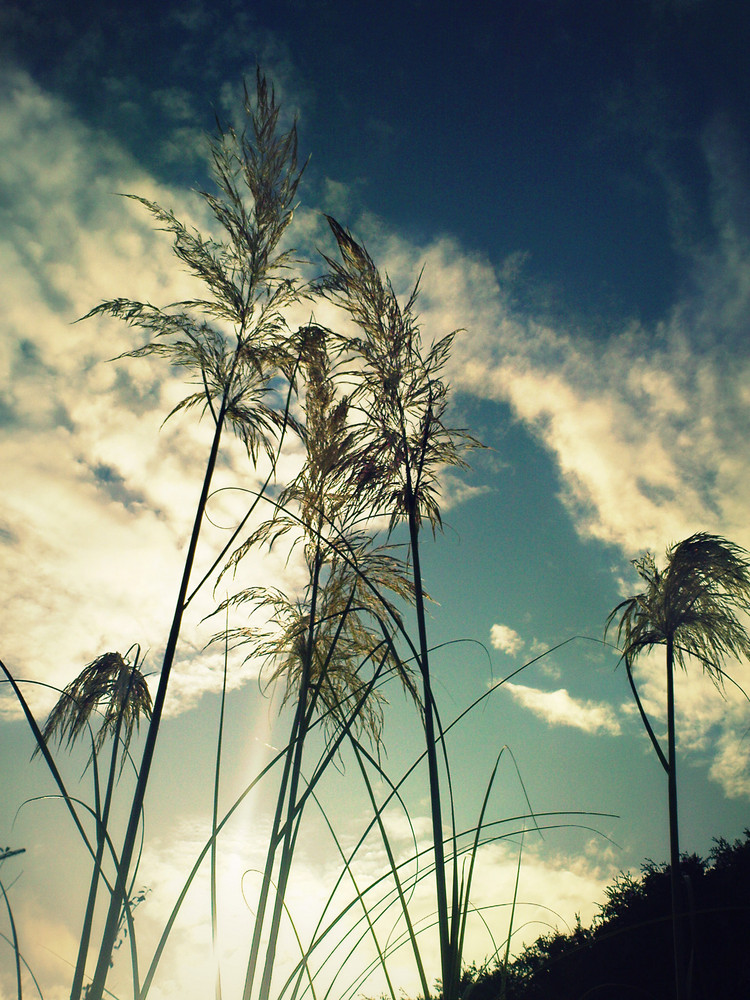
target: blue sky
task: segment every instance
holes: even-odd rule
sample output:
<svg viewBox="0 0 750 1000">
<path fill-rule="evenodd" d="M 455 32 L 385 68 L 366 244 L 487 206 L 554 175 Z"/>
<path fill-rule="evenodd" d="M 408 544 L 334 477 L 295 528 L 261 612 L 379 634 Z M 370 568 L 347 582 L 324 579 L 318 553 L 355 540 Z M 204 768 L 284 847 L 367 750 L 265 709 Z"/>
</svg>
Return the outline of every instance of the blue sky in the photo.
<svg viewBox="0 0 750 1000">
<path fill-rule="evenodd" d="M 370 4 L 281 0 L 273 4 L 85 4 L 5 3 L 0 14 L 0 371 L 3 377 L 0 512 L 4 606 L 1 656 L 17 676 L 63 686 L 99 652 L 140 642 L 158 671 L 209 429 L 183 418 L 159 425 L 180 396 L 181 384 L 152 358 L 106 362 L 138 344 L 138 334 L 110 322 L 71 323 L 98 302 L 118 294 L 167 304 L 190 294 L 165 238 L 121 191 L 151 197 L 201 228 L 208 218 L 192 190 L 206 184 L 205 131 L 237 110 L 242 81 L 261 63 L 289 115 L 297 114 L 302 154 L 311 156 L 301 190 L 294 240 L 309 257 L 332 250 L 324 211 L 350 228 L 406 295 L 424 265 L 419 308 L 426 340 L 461 328 L 449 367 L 455 418 L 491 447 L 474 455 L 472 472 L 445 480 L 444 534 L 425 546 L 434 643 L 465 638 L 435 658 L 436 690 L 446 720 L 528 659 L 577 635 L 494 692 L 457 732 L 452 750 L 462 817 L 473 816 L 497 751 L 510 747 L 535 810 L 592 810 L 620 817 L 580 820 L 591 828 L 525 838 L 522 883 L 526 940 L 578 912 L 589 920 L 614 873 L 667 855 L 666 782 L 632 707 L 617 656 L 599 645 L 607 612 L 638 585 L 629 560 L 702 529 L 748 546 L 750 231 L 748 22 L 740 5 L 702 0 L 498 2 L 484 13 L 449 3 Z M 138 914 L 146 954 L 207 825 L 221 656 L 202 647 L 213 629 L 199 621 L 212 607 L 208 596 L 186 624 L 150 799 L 142 879 L 152 889 Z M 64 996 L 83 902 L 71 889 L 86 873 L 58 802 L 19 803 L 51 790 L 10 696 L 2 696 L 0 843 L 27 848 L 12 870 L 14 907 L 30 961 L 51 997 Z M 735 691 L 722 698 L 698 670 L 680 678 L 678 700 L 683 849 L 706 854 L 714 836 L 737 837 L 746 825 L 750 782 L 747 705 Z M 274 742 L 275 705 L 258 694 L 257 665 L 232 663 L 227 802 Z M 230 830 L 223 850 L 230 967 L 249 917 L 238 889 L 243 871 L 257 865 L 264 800 Z M 184 956 L 209 954 L 206 898 L 195 895 L 153 995 L 199 996 L 204 985 Z M 417 751 L 416 719 L 395 691 L 384 735 L 394 773 Z M 488 850 L 479 902 L 506 903 L 512 895 L 517 843 Z M 296 891 L 304 914 L 330 878 L 336 862 L 323 846 L 306 854 Z M 664 724 L 661 658 L 656 654 L 640 663 L 637 678 L 660 732 Z M 300 585 L 300 568 L 274 552 L 253 561 L 252 574 L 290 589 Z M 523 812 L 523 795 L 507 757 L 494 815 Z M 229 447 L 219 474 L 223 484 L 256 482 L 240 451 Z M 226 526 L 238 515 L 238 501 L 226 493 L 216 500 L 211 519 Z M 0 998 L 12 989 L 11 952 L 0 950 Z M 340 810 L 340 787 L 330 806 L 349 834 L 354 809 Z M 419 829 L 425 788 L 415 785 L 411 807 Z M 42 717 L 52 700 L 32 687 L 28 695 Z M 480 959 L 493 949 L 477 934 L 469 957 Z M 300 456 L 292 444 L 281 468 L 293 469 Z M 204 566 L 221 533 L 207 534 Z M 730 670 L 747 687 L 747 665 Z M 405 963 L 404 988 L 416 988 Z"/>
</svg>

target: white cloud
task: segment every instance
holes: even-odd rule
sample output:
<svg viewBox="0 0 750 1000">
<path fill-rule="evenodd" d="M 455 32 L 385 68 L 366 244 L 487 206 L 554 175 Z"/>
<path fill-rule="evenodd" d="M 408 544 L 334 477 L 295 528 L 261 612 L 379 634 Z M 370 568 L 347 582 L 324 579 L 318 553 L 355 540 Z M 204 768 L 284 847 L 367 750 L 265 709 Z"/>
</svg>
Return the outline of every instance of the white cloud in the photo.
<svg viewBox="0 0 750 1000">
<path fill-rule="evenodd" d="M 490 631 L 490 640 L 493 647 L 506 653 L 511 656 L 514 656 L 524 648 L 524 642 L 520 635 L 514 630 L 508 626 L 500 624 L 493 624 Z"/>
<path fill-rule="evenodd" d="M 750 798 L 750 746 L 748 742 L 748 726 L 735 725 L 723 729 L 717 740 L 715 756 L 711 763 L 709 774 L 711 778 L 719 784 L 729 798 Z"/>
<path fill-rule="evenodd" d="M 565 688 L 550 692 L 508 682 L 504 686 L 504 690 L 508 690 L 517 702 L 551 725 L 563 725 L 575 727 L 592 734 L 604 733 L 610 735 L 620 735 L 621 726 L 611 706 L 589 700 L 580 700 L 573 698 Z"/>
<path fill-rule="evenodd" d="M 121 295 L 162 304 L 187 298 L 196 292 L 191 280 L 175 262 L 167 235 L 156 231 L 143 207 L 113 192 L 134 190 L 171 207 L 190 224 L 205 225 L 201 205 L 192 195 L 160 188 L 115 143 L 81 125 L 61 101 L 45 93 L 22 72 L 6 70 L 0 78 L 0 138 L 4 151 L 0 166 L 0 180 L 13 196 L 13 212 L 3 211 L 0 239 L 0 293 L 6 305 L 0 322 L 0 374 L 4 383 L 2 419 L 7 431 L 0 444 L 0 464 L 6 471 L 0 503 L 0 580 L 7 612 L 3 627 L 3 659 L 16 675 L 62 686 L 99 653 L 138 642 L 149 651 L 147 668 L 157 672 L 168 632 L 211 434 L 207 420 L 199 424 L 193 414 L 177 417 L 161 428 L 163 417 L 188 390 L 157 358 L 107 360 L 142 343 L 145 336 L 119 322 L 95 319 L 75 325 L 74 321 L 101 300 Z M 215 656 L 201 654 L 204 642 L 215 630 L 213 622 L 197 625 L 215 604 L 208 593 L 187 614 L 194 639 L 183 646 L 167 711 L 176 712 L 221 683 Z M 247 494 L 225 492 L 214 495 L 208 512 L 218 529 L 206 526 L 194 577 L 206 569 L 247 506 Z M 255 487 L 259 481 L 240 447 L 227 438 L 213 485 Z M 285 566 L 284 553 L 253 554 L 253 567 L 270 584 L 297 586 L 300 572 L 296 560 Z M 232 671 L 232 684 L 239 684 L 258 671 L 250 666 Z M 53 696 L 34 689 L 27 692 L 34 703 L 46 708 Z M 6 711 L 18 711 L 4 689 L 0 696 Z M 292 442 L 282 465 L 298 461 Z M 248 581 L 243 570 L 235 585 Z M 201 665 L 190 663 L 200 653 Z"/>
<path fill-rule="evenodd" d="M 748 391 L 750 356 L 742 335 L 750 315 L 750 293 L 747 289 L 748 248 L 727 223 L 720 226 L 716 261 L 702 258 L 700 309 L 695 299 L 677 301 L 669 315 L 652 329 L 631 321 L 612 329 L 609 340 L 596 333 L 516 312 L 493 264 L 446 237 L 419 248 L 383 230 L 366 215 L 356 227 L 402 292 L 424 262 L 419 303 L 424 330 L 436 337 L 459 328 L 450 364 L 451 384 L 477 397 L 505 402 L 554 457 L 561 477 L 561 496 L 579 533 L 617 546 L 630 557 L 648 547 L 657 549 L 698 529 L 717 530 L 742 543 L 750 543 L 746 501 L 750 472 L 743 445 L 750 406 Z M 727 344 L 733 355 L 727 365 Z"/>
</svg>

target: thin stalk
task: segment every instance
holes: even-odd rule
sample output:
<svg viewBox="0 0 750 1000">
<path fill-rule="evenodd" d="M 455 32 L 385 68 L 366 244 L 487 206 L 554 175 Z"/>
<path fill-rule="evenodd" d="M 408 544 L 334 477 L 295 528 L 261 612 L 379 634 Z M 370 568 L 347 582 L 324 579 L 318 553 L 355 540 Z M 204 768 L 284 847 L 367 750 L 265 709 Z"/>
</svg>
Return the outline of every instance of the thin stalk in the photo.
<svg viewBox="0 0 750 1000">
<path fill-rule="evenodd" d="M 219 823 L 216 830 L 202 848 L 197 857 L 173 907 L 158 943 L 140 991 L 139 1000 L 145 1000 L 149 991 L 168 939 L 185 898 L 205 858 L 218 835 L 234 814 L 245 799 L 262 779 L 286 754 L 288 750 L 283 750 L 276 755 L 256 776 L 238 797 Z"/>
<path fill-rule="evenodd" d="M 415 501 L 412 497 L 409 506 L 409 527 L 420 654 L 420 667 L 423 679 L 425 736 L 429 777 L 432 830 L 435 858 L 436 893 L 444 996 L 445 1000 L 453 1000 L 453 996 L 446 996 L 445 991 L 449 989 L 449 959 L 450 941 L 441 806 L 436 744 L 433 715 L 433 701 L 431 687 L 425 611 L 425 599 L 422 582 L 419 548 L 419 535 L 416 517 Z M 428 990 L 425 994 L 425 1000 L 429 998 Z"/>
<path fill-rule="evenodd" d="M 341 858 L 344 865 L 344 870 L 351 880 L 357 900 L 361 902 L 364 918 L 373 941 L 387 984 L 391 1000 L 396 1000 L 395 990 L 389 974 L 384 953 L 381 947 L 369 912 L 365 903 L 356 878 L 338 837 L 329 818 L 317 796 L 313 794 L 313 799 L 318 807 Z M 311 982 L 311 974 L 308 968 L 305 954 L 305 963 L 304 970 L 301 970 L 290 1000 L 296 1000 L 297 995 L 303 972 L 307 973 L 308 978 Z M 315 931 L 315 938 L 320 927 L 320 920 Z M 341 883 L 337 882 L 336 887 Z"/>
<path fill-rule="evenodd" d="M 513 926 L 518 897 L 518 892 L 520 880 L 521 865 L 523 849 L 523 842 L 525 834 L 525 829 L 521 835 L 521 839 L 519 847 L 517 866 L 511 910 L 502 967 L 500 1000 L 506 1000 L 507 990 L 507 982 Z"/>
<path fill-rule="evenodd" d="M 222 1000 L 220 964 L 218 954 L 218 918 L 217 895 L 217 832 L 219 791 L 227 683 L 229 610 L 227 608 L 227 621 L 225 639 L 224 661 L 222 691 L 218 732 L 213 795 L 210 884 L 212 945 L 215 963 L 215 994 L 216 1000 Z"/>
<path fill-rule="evenodd" d="M 268 898 L 272 882 L 272 875 L 275 857 L 281 835 L 281 818 L 287 796 L 287 786 L 290 781 L 294 786 L 294 768 L 299 756 L 298 751 L 304 731 L 305 710 L 304 701 L 307 696 L 307 682 L 310 668 L 305 664 L 290 737 L 287 747 L 283 772 L 266 860 L 266 864 L 257 908 L 251 948 L 243 993 L 243 1000 L 250 1000 L 260 951 L 260 942 Z M 291 788 L 288 797 L 287 816 L 283 837 L 286 844 L 291 825 L 293 794 Z M 263 978 L 265 978 L 269 952 L 274 946 L 271 938 L 267 947 Z M 313 598 L 317 591 L 317 578 L 314 579 Z M 312 645 L 310 641 L 307 648 L 311 651 Z M 275 900 L 279 900 L 279 888 Z M 313 617 L 312 612 L 310 618 L 312 624 Z"/>
<path fill-rule="evenodd" d="M 18 1000 L 22 1000 L 21 961 L 16 927 L 11 906 L 3 883 L 0 880 L 0 890 L 3 896 L 10 923 L 12 942 L 15 960 L 17 991 L 17 996 Z"/>
<path fill-rule="evenodd" d="M 127 925 L 127 931 L 130 943 L 131 973 L 133 988 L 133 1000 L 138 1000 L 140 992 L 140 983 L 138 954 L 134 921 L 132 913 L 133 908 L 130 903 L 130 892 L 125 899 L 123 911 L 124 919 Z"/>
<path fill-rule="evenodd" d="M 286 794 L 293 757 L 293 749 L 297 738 L 298 724 L 298 710 L 296 710 L 289 743 L 283 752 L 284 766 L 280 783 L 273 823 L 266 856 L 266 861 L 256 913 L 243 993 L 243 1000 L 250 998 L 259 956 L 263 924 L 272 882 L 273 870 Z"/>
<path fill-rule="evenodd" d="M 674 697 L 674 642 L 672 634 L 668 634 L 666 644 L 668 743 L 668 758 L 669 764 L 668 783 L 670 857 L 670 881 L 672 912 L 675 970 L 675 991 L 676 1000 L 683 1000 L 685 983 L 684 946 L 679 871 L 680 866 L 677 797 L 675 704 Z"/>
<path fill-rule="evenodd" d="M 354 709 L 347 718 L 342 718 L 339 732 L 329 745 L 318 763 L 312 776 L 306 783 L 306 790 L 295 803 L 285 824 L 284 834 L 286 837 L 287 829 L 292 829 L 290 861 L 301 820 L 303 809 L 307 799 L 314 794 L 314 789 L 331 762 L 340 750 L 340 746 L 347 737 L 351 738 L 351 728 L 367 701 L 387 658 L 384 656 L 373 676 L 367 684 Z M 322 920 L 322 915 L 317 926 L 312 944 L 283 987 L 279 996 L 283 995 L 297 974 L 305 969 L 310 954 L 317 946 L 322 938 L 317 937 Z M 323 912 L 325 913 L 339 885 L 345 876 L 341 872 Z M 324 937 L 338 921 L 339 917 L 323 932 Z M 294 988 L 293 996 L 296 996 L 298 987 Z"/>
<path fill-rule="evenodd" d="M 473 846 L 469 853 L 469 868 L 464 887 L 458 898 L 459 902 L 458 912 L 455 919 L 459 929 L 456 934 L 455 948 L 452 953 L 454 976 L 453 982 L 459 983 L 461 972 L 461 961 L 463 953 L 468 913 L 470 905 L 470 895 L 481 835 L 484 825 L 486 812 L 501 759 L 505 748 L 503 748 L 498 755 L 488 782 L 477 822 Z M 457 845 L 457 840 L 454 833 L 453 841 L 454 847 L 454 868 L 458 868 Z"/>
<path fill-rule="evenodd" d="M 288 802 L 288 817 L 285 828 L 280 864 L 279 876 L 260 991 L 260 1000 L 268 1000 L 283 906 L 301 814 L 300 812 L 293 830 L 292 820 L 294 816 L 300 779 L 305 739 L 310 721 L 307 711 L 307 699 L 310 683 L 315 645 L 315 620 L 323 559 L 318 539 L 314 562 L 305 660 L 298 698 L 299 733 L 295 746 Z"/>
<path fill-rule="evenodd" d="M 120 915 L 126 896 L 126 887 L 158 734 L 183 616 L 187 591 L 218 452 L 229 396 L 229 387 L 223 395 L 221 408 L 216 424 L 200 497 L 196 512 L 170 632 L 165 652 L 159 684 L 154 703 L 121 856 L 119 869 L 107 916 L 97 965 L 87 1000 L 101 1000 L 112 957 Z M 235 365 L 239 357 L 240 339 L 235 356 Z M 231 375 L 228 384 L 232 383 Z"/>
<path fill-rule="evenodd" d="M 429 997 L 429 988 L 415 933 L 401 881 L 398 874 L 398 867 L 382 819 L 382 809 L 377 807 L 373 789 L 361 756 L 357 742 L 353 740 L 352 744 L 359 767 L 369 796 L 371 801 L 394 881 L 408 933 L 411 942 L 424 997 Z M 369 924 L 369 913 L 365 907 L 365 911 Z M 383 960 L 383 968 L 386 968 Z"/>
<path fill-rule="evenodd" d="M 0 659 L 0 667 L 11 685 L 21 706 L 36 741 L 38 747 L 59 789 L 84 844 L 92 857 L 96 858 L 96 853 L 89 840 L 78 815 L 73 807 L 73 800 L 69 794 L 36 720 L 16 681 L 4 663 Z"/>
<path fill-rule="evenodd" d="M 19 957 L 21 962 L 25 968 L 34 985 L 39 996 L 40 1000 L 44 1000 L 44 996 L 38 981 L 35 976 L 29 964 L 21 954 Z M 12 947 L 12 941 L 4 934 L 0 934 L 0 938 Z"/>
<path fill-rule="evenodd" d="M 230 537 L 205 573 L 185 599 L 185 608 L 189 605 L 198 592 L 214 572 L 222 561 L 254 511 L 260 500 L 265 497 L 265 492 L 275 472 L 277 462 L 280 455 L 289 422 L 292 395 L 294 391 L 294 383 L 299 361 L 298 357 L 289 383 L 285 405 L 282 426 L 275 458 L 271 464 L 271 468 L 265 480 L 256 494 L 250 506 L 232 533 Z"/>
<path fill-rule="evenodd" d="M 91 937 L 96 900 L 101 872 L 110 811 L 113 794 L 117 761 L 117 754 L 123 713 L 120 713 L 117 720 L 113 743 L 105 797 L 100 821 L 97 825 L 97 850 L 90 882 L 88 895 L 71 992 L 69 1000 L 79 1000 L 82 988 Z"/>
<path fill-rule="evenodd" d="M 670 765 L 657 739 L 643 706 L 632 675 L 632 669 L 629 656 L 625 655 L 624 659 L 627 677 L 642 721 L 660 762 L 668 775 L 670 771 Z"/>
<path fill-rule="evenodd" d="M 313 792 L 315 786 L 336 754 L 351 725 L 361 710 L 377 679 L 377 673 L 369 683 L 355 709 L 348 724 L 330 745 L 308 783 L 305 792 L 297 798 L 298 778 L 293 795 L 291 789 L 288 798 L 287 817 L 282 828 L 281 814 L 286 797 L 286 786 L 291 777 L 293 783 L 295 768 L 301 769 L 301 750 L 306 734 L 317 722 L 311 722 L 314 702 L 305 714 L 304 701 L 299 695 L 290 741 L 283 753 L 285 760 L 285 768 L 277 801 L 277 806 L 272 834 L 270 839 L 260 898 L 256 916 L 251 951 L 246 978 L 244 996 L 250 997 L 258 960 L 263 920 L 270 890 L 273 862 L 279 842 L 283 839 L 285 844 L 281 862 L 282 869 L 290 865 L 303 808 L 307 799 Z M 279 899 L 283 900 L 282 883 L 280 879 L 277 889 L 277 905 Z M 275 943 L 272 938 L 267 949 L 267 960 L 269 950 Z M 327 667 L 328 658 L 323 668 Z"/>
</svg>

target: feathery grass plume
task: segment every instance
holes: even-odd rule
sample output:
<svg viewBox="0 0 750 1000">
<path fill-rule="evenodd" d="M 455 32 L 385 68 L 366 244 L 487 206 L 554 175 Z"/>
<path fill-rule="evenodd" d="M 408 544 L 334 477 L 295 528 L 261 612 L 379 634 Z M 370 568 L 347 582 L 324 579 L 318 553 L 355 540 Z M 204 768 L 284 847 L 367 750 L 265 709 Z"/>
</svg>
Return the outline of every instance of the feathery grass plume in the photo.
<svg viewBox="0 0 750 1000">
<path fill-rule="evenodd" d="M 303 296 L 300 282 L 289 272 L 296 260 L 295 251 L 279 245 L 292 220 L 296 193 L 304 168 L 298 168 L 296 125 L 279 135 L 279 109 L 272 91 L 259 71 L 255 102 L 244 89 L 247 123 L 241 132 L 219 125 L 217 135 L 211 142 L 212 173 L 219 193 L 199 192 L 224 233 L 223 242 L 204 236 L 182 223 L 173 212 L 141 197 L 128 195 L 147 209 L 164 230 L 172 236 L 174 253 L 187 270 L 205 285 L 208 297 L 177 302 L 164 308 L 123 298 L 104 301 L 82 319 L 106 314 L 143 329 L 154 338 L 121 357 L 155 354 L 195 375 L 200 389 L 179 402 L 166 418 L 181 410 L 196 407 L 209 410 L 216 424 L 227 421 L 255 461 L 261 448 L 274 462 L 274 433 L 293 418 L 276 410 L 269 384 L 278 372 L 289 373 L 294 366 L 288 350 L 285 310 Z M 224 331 L 228 322 L 231 336 Z"/>
<path fill-rule="evenodd" d="M 441 525 L 440 500 L 440 472 L 447 466 L 468 468 L 462 453 L 482 445 L 464 429 L 448 427 L 444 421 L 449 400 L 449 388 L 442 376 L 457 330 L 434 343 L 429 349 L 424 349 L 415 308 L 419 287 L 418 280 L 405 306 L 400 304 L 388 276 L 382 278 L 369 254 L 335 219 L 327 217 L 342 257 L 340 262 L 324 255 L 330 272 L 319 284 L 320 291 L 351 315 L 360 332 L 341 339 L 341 351 L 352 360 L 350 404 L 361 443 L 354 472 L 358 488 L 371 490 L 377 506 L 389 516 L 391 528 L 413 515 L 418 528 L 425 519 L 435 532 Z"/>
<path fill-rule="evenodd" d="M 324 256 L 330 271 L 318 286 L 323 294 L 350 314 L 358 332 L 341 339 L 341 355 L 349 364 L 343 375 L 351 383 L 350 402 L 358 446 L 352 471 L 357 490 L 368 496 L 372 507 L 389 518 L 389 533 L 401 523 L 407 524 L 419 642 L 418 664 L 423 684 L 422 702 L 429 780 L 443 995 L 446 1000 L 457 1000 L 460 984 L 461 953 L 465 913 L 469 903 L 458 880 L 458 856 L 455 832 L 453 836 L 452 899 L 448 898 L 437 743 L 440 725 L 432 693 L 419 541 L 421 525 L 427 520 L 434 534 L 441 525 L 440 500 L 440 474 L 447 467 L 466 467 L 464 451 L 481 445 L 466 430 L 448 427 L 445 422 L 450 393 L 442 375 L 456 333 L 443 337 L 427 349 L 423 345 L 415 309 L 419 282 L 402 308 L 387 275 L 382 278 L 368 252 L 335 219 L 327 217 L 340 253 L 340 261 Z M 451 790 L 447 756 L 443 747 L 449 797 Z"/>
<path fill-rule="evenodd" d="M 723 663 L 727 657 L 750 657 L 750 639 L 737 613 L 750 614 L 750 563 L 745 550 L 721 537 L 700 532 L 667 549 L 665 570 L 659 570 L 651 552 L 632 562 L 646 586 L 645 590 L 621 602 L 608 617 L 607 629 L 617 620 L 618 641 L 624 655 L 632 661 L 641 653 L 657 645 L 664 645 L 670 635 L 674 644 L 674 662 L 683 669 L 687 668 L 687 659 L 693 657 L 720 688 L 724 682 Z"/>
<path fill-rule="evenodd" d="M 245 124 L 241 130 L 220 126 L 210 148 L 215 192 L 200 192 L 222 233 L 221 239 L 206 237 L 182 224 L 172 212 L 142 198 L 137 199 L 173 238 L 173 250 L 180 263 L 202 283 L 206 295 L 163 308 L 119 298 L 103 303 L 87 315 L 111 315 L 144 329 L 153 339 L 130 354 L 156 354 L 192 373 L 199 388 L 180 403 L 176 410 L 202 407 L 214 420 L 214 432 L 186 556 L 123 847 L 89 999 L 102 1000 L 122 907 L 148 780 L 185 608 L 205 580 L 188 596 L 190 579 L 224 427 L 228 425 L 245 445 L 253 462 L 263 450 L 275 466 L 276 440 L 293 421 L 286 405 L 280 413 L 274 406 L 274 380 L 280 375 L 292 379 L 296 361 L 290 353 L 285 311 L 306 293 L 290 270 L 296 253 L 281 243 L 292 220 L 297 190 L 303 170 L 298 164 L 296 123 L 283 132 L 274 92 L 258 70 L 254 96 L 245 88 Z"/>
<path fill-rule="evenodd" d="M 91 732 L 91 752 L 87 765 L 93 764 L 97 845 L 71 990 L 71 1000 L 78 1000 L 81 993 L 92 931 L 95 907 L 99 884 L 103 876 L 102 866 L 116 779 L 121 773 L 128 754 L 134 730 L 139 729 L 141 720 L 151 718 L 152 702 L 146 679 L 140 668 L 140 646 L 134 645 L 123 655 L 115 651 L 102 654 L 86 666 L 76 678 L 67 685 L 50 714 L 40 734 L 45 746 L 54 740 L 70 750 L 84 732 Z M 107 781 L 103 801 L 99 785 L 98 756 L 108 738 L 112 743 Z M 95 716 L 101 716 L 95 736 L 93 730 L 97 723 Z M 31 758 L 42 749 L 38 743 Z M 123 908 L 122 920 L 127 913 Z"/>
<path fill-rule="evenodd" d="M 648 553 L 633 563 L 646 588 L 621 602 L 608 616 L 604 633 L 617 621 L 617 633 L 630 684 L 645 727 L 668 778 L 668 799 L 670 842 L 670 861 L 677 1000 L 688 994 L 688 962 L 679 876 L 680 856 L 679 848 L 674 681 L 674 664 L 686 671 L 688 658 L 695 659 L 721 690 L 726 676 L 723 667 L 727 657 L 750 658 L 750 637 L 740 616 L 750 615 L 750 561 L 745 550 L 720 536 L 699 532 L 667 548 L 665 569 L 659 570 L 652 554 Z M 639 655 L 657 645 L 665 646 L 666 656 L 668 747 L 664 754 L 641 702 L 632 676 L 632 665 Z"/>
<path fill-rule="evenodd" d="M 136 656 L 132 663 L 118 652 L 106 652 L 87 665 L 76 678 L 67 685 L 47 719 L 41 733 L 46 744 L 55 739 L 61 747 L 64 742 L 69 750 L 94 719 L 98 712 L 102 717 L 93 741 L 90 764 L 94 753 L 100 750 L 108 739 L 122 738 L 121 770 L 129 749 L 134 729 L 139 729 L 141 720 L 151 718 L 152 701 L 146 680 L 138 665 L 140 649 L 136 647 Z M 37 745 L 31 757 L 41 751 Z"/>
<path fill-rule="evenodd" d="M 394 655 L 391 622 L 401 625 L 401 613 L 392 600 L 413 601 L 414 588 L 402 560 L 395 553 L 394 545 L 376 545 L 371 495 L 352 486 L 351 471 L 359 442 L 349 422 L 349 400 L 337 393 L 325 330 L 310 326 L 300 353 L 300 366 L 305 386 L 303 439 L 306 445 L 306 460 L 298 476 L 281 491 L 275 502 L 273 516 L 258 527 L 233 555 L 229 565 L 235 567 L 250 547 L 260 544 L 274 545 L 280 538 L 291 535 L 291 549 L 302 543 L 309 578 L 303 595 L 295 598 L 276 589 L 253 587 L 232 597 L 220 607 L 248 603 L 268 617 L 267 628 L 241 627 L 231 630 L 232 639 L 248 646 L 248 658 L 259 658 L 268 669 L 267 683 L 283 682 L 286 686 L 284 703 L 297 698 L 302 685 L 302 671 L 309 672 L 305 682 L 311 709 L 317 700 L 329 726 L 337 726 L 349 707 L 357 706 L 366 683 L 361 672 L 386 648 L 386 668 L 397 672 L 407 692 L 418 698 L 409 669 Z M 376 744 L 380 739 L 384 698 L 379 688 L 373 688 L 354 725 L 367 732 Z"/>
<path fill-rule="evenodd" d="M 258 905 L 244 994 L 250 997 L 260 956 L 260 942 L 275 864 L 279 866 L 259 997 L 269 994 L 279 923 L 303 804 L 309 794 L 309 786 L 299 790 L 306 737 L 316 716 L 324 720 L 331 746 L 338 745 L 349 728 L 365 732 L 377 746 L 381 739 L 384 699 L 379 687 L 385 673 L 396 672 L 407 691 L 417 697 L 409 671 L 400 661 L 393 642 L 393 630 L 400 622 L 399 611 L 390 603 L 394 597 L 409 601 L 415 593 L 402 562 L 391 552 L 392 546 L 376 547 L 370 493 L 354 488 L 351 473 L 358 437 L 349 420 L 349 401 L 338 392 L 328 347 L 328 332 L 313 324 L 299 332 L 299 367 L 305 387 L 304 399 L 306 460 L 300 472 L 273 501 L 274 513 L 235 551 L 226 569 L 234 568 L 252 546 L 289 539 L 291 550 L 301 545 L 308 578 L 303 592 L 296 597 L 271 588 L 252 587 L 226 600 L 221 608 L 246 604 L 267 618 L 267 626 L 233 628 L 231 638 L 246 647 L 249 656 L 263 661 L 267 683 L 285 683 L 284 703 L 292 703 L 295 709 Z"/>
</svg>

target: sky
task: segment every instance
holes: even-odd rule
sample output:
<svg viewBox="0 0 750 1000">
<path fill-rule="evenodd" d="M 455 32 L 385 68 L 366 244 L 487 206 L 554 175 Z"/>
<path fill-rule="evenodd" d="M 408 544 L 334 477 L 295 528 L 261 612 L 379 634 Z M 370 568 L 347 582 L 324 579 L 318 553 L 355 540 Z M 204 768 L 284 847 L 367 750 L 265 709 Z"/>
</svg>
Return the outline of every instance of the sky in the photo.
<svg viewBox="0 0 750 1000">
<path fill-rule="evenodd" d="M 481 962 L 503 940 L 521 852 L 514 948 L 551 928 L 593 918 L 614 875 L 668 857 L 666 779 L 639 721 L 617 653 L 601 644 L 607 613 L 639 585 L 631 560 L 703 530 L 750 547 L 748 433 L 750 429 L 750 76 L 746 56 L 750 24 L 739 4 L 714 0 L 500 0 L 493 4 L 284 0 L 268 3 L 51 3 L 7 0 L 0 7 L 0 435 L 1 657 L 43 720 L 58 689 L 101 652 L 140 643 L 155 687 L 211 431 L 190 414 L 162 421 L 185 392 L 179 375 L 154 358 L 110 360 L 144 342 L 139 332 L 110 320 L 75 321 L 104 299 L 122 296 L 164 305 L 190 296 L 192 285 L 142 207 L 122 193 L 151 198 L 205 232 L 212 224 L 196 190 L 207 186 L 207 134 L 239 112 L 242 83 L 263 66 L 289 119 L 296 115 L 305 170 L 291 238 L 318 270 L 333 249 L 326 212 L 350 229 L 406 298 L 423 268 L 418 306 L 425 342 L 460 329 L 448 366 L 453 419 L 488 445 L 471 455 L 472 469 L 444 479 L 443 533 L 423 543 L 436 694 L 444 722 L 531 660 L 451 731 L 449 746 L 460 821 L 470 827 L 502 749 L 490 810 L 508 836 L 481 850 L 475 898 L 488 924 L 471 927 L 466 959 Z M 146 835 L 137 884 L 148 890 L 135 915 L 144 969 L 183 881 L 208 835 L 223 654 L 205 643 L 217 628 L 203 619 L 223 596 L 204 593 L 185 621 L 146 807 Z M 22 950 L 47 998 L 67 997 L 90 869 L 50 780 L 9 689 L 0 692 L 0 845 L 26 850 L 1 864 Z M 722 696 L 695 667 L 677 679 L 681 847 L 706 856 L 715 837 L 738 838 L 748 824 L 750 711 L 731 684 Z M 251 924 L 253 872 L 262 862 L 273 789 L 269 784 L 228 822 L 219 850 L 224 995 L 241 988 Z M 283 738 L 290 720 L 258 681 L 258 665 L 230 656 L 222 803 L 227 809 Z M 213 987 L 207 871 L 200 870 L 154 981 L 151 996 L 197 998 Z M 310 814 L 290 892 L 289 907 L 304 935 L 341 866 L 319 816 Z M 218 469 L 218 487 L 198 559 L 204 569 L 245 507 L 243 493 L 260 481 L 239 447 L 228 442 Z M 325 802 L 344 842 L 353 844 L 367 811 L 352 762 L 340 761 Z M 394 689 L 384 731 L 389 773 L 402 774 L 419 751 L 419 719 Z M 303 580 L 299 564 L 275 549 L 245 563 L 246 578 L 294 593 Z M 636 680 L 659 735 L 665 732 L 663 660 L 657 650 L 637 663 Z M 418 843 L 428 834 L 425 774 L 409 784 L 408 803 Z M 85 753 L 61 754 L 61 767 L 81 798 L 92 799 Z M 0 999 L 16 994 L 6 914 L 0 924 Z M 557 812 L 556 829 L 521 833 L 527 798 L 536 813 Z M 127 941 L 119 951 L 110 982 L 118 997 L 128 994 Z M 377 878 L 386 862 L 375 840 L 360 863 L 362 877 Z M 407 955 L 398 953 L 394 975 L 410 996 L 419 988 Z M 388 818 L 398 852 L 413 850 L 404 817 L 395 810 Z M 412 905 L 426 920 L 434 905 L 424 880 Z M 301 446 L 289 441 L 279 476 L 298 468 Z M 748 666 L 731 662 L 726 669 L 747 690 Z M 424 934 L 432 979 L 439 976 L 434 941 Z M 320 321 L 337 322 L 328 306 L 315 306 Z M 379 980 L 360 989 L 378 996 Z"/>
</svg>

